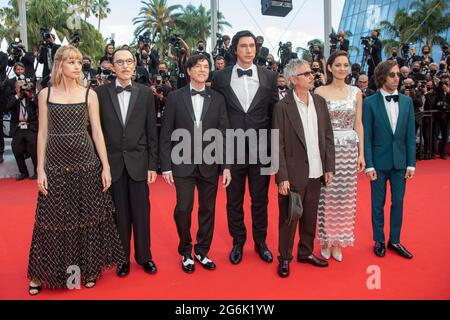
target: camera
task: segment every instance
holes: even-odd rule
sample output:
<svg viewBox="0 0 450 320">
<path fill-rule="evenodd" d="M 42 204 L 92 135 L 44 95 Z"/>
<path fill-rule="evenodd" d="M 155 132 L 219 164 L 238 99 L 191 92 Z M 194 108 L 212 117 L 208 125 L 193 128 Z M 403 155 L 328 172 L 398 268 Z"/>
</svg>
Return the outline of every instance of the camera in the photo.
<svg viewBox="0 0 450 320">
<path fill-rule="evenodd" d="M 151 41 L 150 34 L 150 32 L 146 31 L 148 32 L 145 32 L 142 36 L 141 34 L 138 38 L 138 42 L 143 42 L 145 46 L 146 45 L 150 45 Z"/>
<path fill-rule="evenodd" d="M 80 35 L 78 33 L 74 33 L 71 37 L 70 40 L 70 44 L 73 46 L 78 47 L 81 40 Z"/>
<path fill-rule="evenodd" d="M 333 32 L 329 35 L 330 43 L 330 52 L 333 52 L 337 50 L 337 46 L 339 42 L 339 36 Z"/>
<path fill-rule="evenodd" d="M 52 45 L 49 42 L 49 41 L 52 37 L 52 36 L 48 29 L 43 27 L 40 28 L 40 33 L 42 41 L 41 45 L 46 46 Z"/>
<path fill-rule="evenodd" d="M 20 75 L 18 80 L 17 81 L 17 82 L 20 87 L 20 94 L 22 97 L 27 96 L 29 97 L 33 95 L 34 93 L 34 86 L 30 79 L 25 77 L 24 75 Z"/>
<path fill-rule="evenodd" d="M 360 38 L 361 42 L 361 46 L 362 45 L 364 46 L 364 50 L 366 51 L 370 51 L 370 50 L 372 46 L 371 37 L 367 36 L 366 37 L 362 37 Z"/>
<path fill-rule="evenodd" d="M 7 51 L 11 57 L 18 58 L 20 55 L 21 51 L 25 51 L 25 48 L 23 44 L 18 41 L 15 41 L 10 44 L 8 49 Z"/>
<path fill-rule="evenodd" d="M 402 56 L 404 59 L 408 59 L 410 48 L 413 44 L 414 43 L 401 43 L 401 50 Z"/>
</svg>

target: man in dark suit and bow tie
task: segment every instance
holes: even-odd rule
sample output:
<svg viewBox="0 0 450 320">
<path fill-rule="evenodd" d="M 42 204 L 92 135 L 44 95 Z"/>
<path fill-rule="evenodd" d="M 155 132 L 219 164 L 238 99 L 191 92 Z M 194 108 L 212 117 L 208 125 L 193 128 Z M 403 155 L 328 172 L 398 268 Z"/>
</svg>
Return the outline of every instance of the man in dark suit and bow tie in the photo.
<svg viewBox="0 0 450 320">
<path fill-rule="evenodd" d="M 194 261 L 192 257 L 191 218 L 194 201 L 194 190 L 197 186 L 199 202 L 197 242 L 194 248 L 195 258 L 206 270 L 213 270 L 217 267 L 207 255 L 210 249 L 213 235 L 215 214 L 215 207 L 220 164 L 223 163 L 219 156 L 219 152 L 224 155 L 225 147 L 225 132 L 229 125 L 224 97 L 205 86 L 209 75 L 210 62 L 205 55 L 193 55 L 187 62 L 186 67 L 190 80 L 190 84 L 171 93 L 166 102 L 166 110 L 163 121 L 160 138 L 160 147 L 161 167 L 165 181 L 170 185 L 175 184 L 177 197 L 177 202 L 174 215 L 180 242 L 177 250 L 182 257 L 182 270 L 188 273 L 195 272 Z M 171 137 L 175 130 L 182 130 L 190 137 L 191 143 L 190 150 L 183 150 L 183 156 L 180 162 L 173 158 L 172 152 L 177 142 L 172 141 Z M 216 150 L 211 156 L 211 162 L 206 159 L 205 148 L 209 146 L 212 142 L 204 141 L 193 141 L 197 135 L 201 137 L 209 130 L 215 130 L 216 134 L 222 137 L 223 143 L 220 143 L 220 137 L 215 136 Z M 224 166 L 222 183 L 223 187 L 227 187 L 231 181 L 229 166 Z M 197 159 L 198 154 L 201 158 Z"/>
<path fill-rule="evenodd" d="M 220 92 L 225 97 L 230 124 L 232 129 L 252 130 L 271 129 L 271 123 L 273 107 L 278 100 L 277 79 L 277 74 L 266 68 L 257 66 L 253 63 L 257 49 L 256 38 L 250 31 L 240 31 L 232 38 L 232 47 L 237 59 L 236 65 L 217 72 L 214 76 L 212 82 L 212 88 Z M 243 253 L 243 247 L 246 241 L 246 230 L 244 222 L 244 214 L 243 205 L 247 178 L 249 183 L 249 189 L 252 203 L 251 207 L 252 219 L 252 232 L 256 250 L 263 261 L 272 262 L 273 258 L 271 253 L 266 244 L 268 217 L 267 209 L 268 203 L 268 192 L 270 176 L 261 174 L 262 166 L 259 155 L 256 163 L 249 163 L 249 149 L 256 147 L 249 144 L 247 139 L 246 144 L 245 164 L 234 163 L 231 168 L 232 181 L 227 191 L 227 211 L 229 232 L 233 238 L 233 246 L 230 256 L 231 264 L 237 264 L 241 262 Z M 266 146 L 271 147 L 268 141 Z"/>
<path fill-rule="evenodd" d="M 373 237 L 375 242 L 374 253 L 380 257 L 384 257 L 386 250 L 384 228 L 384 211 L 386 196 L 386 184 L 389 179 L 391 187 L 392 201 L 390 217 L 390 234 L 388 248 L 396 252 L 401 256 L 410 259 L 414 256 L 400 243 L 400 235 L 403 217 L 403 202 L 407 180 L 411 180 L 415 175 L 416 152 L 414 107 L 411 98 L 401 94 L 397 90 L 401 75 L 397 61 L 390 60 L 382 63 L 375 69 L 375 76 L 379 92 L 365 99 L 363 109 L 363 114 L 365 158 L 367 166 L 366 173 L 371 182 L 372 200 L 372 217 Z"/>
<path fill-rule="evenodd" d="M 105 85 L 96 88 L 99 100 L 101 121 L 105 139 L 112 176 L 112 182 L 111 191 L 115 205 L 118 230 L 126 256 L 129 260 L 131 232 L 133 228 L 135 254 L 135 258 L 138 264 L 142 265 L 147 273 L 156 273 L 157 269 L 152 259 L 150 248 L 150 209 L 148 184 L 155 182 L 157 175 L 157 148 L 158 144 L 154 100 L 153 96 L 148 88 L 131 80 L 136 66 L 135 56 L 127 49 L 117 49 L 112 56 L 114 70 L 117 76 L 117 80 Z M 117 274 L 122 277 L 128 275 L 130 267 L 129 262 L 118 267 Z"/>
</svg>

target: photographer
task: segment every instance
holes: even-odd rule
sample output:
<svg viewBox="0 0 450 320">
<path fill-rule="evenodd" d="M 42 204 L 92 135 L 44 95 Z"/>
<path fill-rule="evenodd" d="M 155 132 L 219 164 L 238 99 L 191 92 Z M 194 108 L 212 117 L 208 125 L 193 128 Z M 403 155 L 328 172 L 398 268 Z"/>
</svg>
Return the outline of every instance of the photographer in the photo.
<svg viewBox="0 0 450 320">
<path fill-rule="evenodd" d="M 11 43 L 7 53 L 9 53 L 8 66 L 13 67 L 17 63 L 22 63 L 25 69 L 25 73 L 24 73 L 27 78 L 34 79 L 35 77 L 35 71 L 34 66 L 35 58 L 32 52 L 26 52 L 23 44 L 18 42 L 14 42 L 16 43 Z"/>
<path fill-rule="evenodd" d="M 450 46 L 447 44 L 442 47 L 442 59 L 440 60 L 444 60 L 446 62 L 447 66 L 447 72 L 450 72 Z"/>
<path fill-rule="evenodd" d="M 104 50 L 104 55 L 100 60 L 100 64 L 101 64 L 105 61 L 110 61 L 108 62 L 112 64 L 112 58 L 115 48 L 115 42 L 113 41 L 110 42 L 112 43 L 107 44 Z"/>
<path fill-rule="evenodd" d="M 38 120 L 38 110 L 37 97 L 32 83 L 25 80 L 17 80 L 15 86 L 15 95 L 11 97 L 6 107 L 6 111 L 10 111 L 12 115 L 11 120 L 12 150 L 14 155 L 21 175 L 15 180 L 20 181 L 29 177 L 29 175 L 25 160 L 25 155 L 30 154 L 34 168 L 34 172 L 30 179 L 37 179 L 36 171 L 37 163 L 37 142 Z"/>
<path fill-rule="evenodd" d="M 205 42 L 203 40 L 199 40 L 201 41 L 198 41 L 197 46 L 198 46 L 196 51 L 192 53 L 194 54 L 192 55 L 202 55 L 206 56 L 209 61 L 211 61 L 211 55 L 205 51 L 206 49 Z"/>
<path fill-rule="evenodd" d="M 218 57 L 219 56 L 223 57 L 225 62 L 225 66 L 231 66 L 235 64 L 235 58 L 234 54 L 233 54 L 230 46 L 231 40 L 231 38 L 227 35 L 222 36 L 221 34 L 217 34 L 217 42 L 214 51 L 215 52 L 214 57 Z"/>
<path fill-rule="evenodd" d="M 156 69 L 153 73 L 149 65 L 149 57 L 147 51 L 146 52 L 145 50 L 141 52 L 140 57 L 141 61 L 141 65 L 137 66 L 135 72 L 135 77 L 134 81 L 144 85 L 149 86 L 151 82 L 152 76 L 152 74 L 156 72 Z"/>
<path fill-rule="evenodd" d="M 357 85 L 359 88 L 361 90 L 363 99 L 364 99 L 376 93 L 376 92 L 368 87 L 369 85 L 369 79 L 367 75 L 363 74 L 359 76 L 357 81 Z"/>
<path fill-rule="evenodd" d="M 395 47 L 391 49 L 391 56 L 386 60 L 391 60 L 396 61 L 398 65 L 400 68 L 404 66 L 405 64 L 405 63 L 404 59 L 399 56 L 398 53 L 398 48 Z"/>
<path fill-rule="evenodd" d="M 345 38 L 345 32 L 341 30 L 337 36 L 335 33 L 330 34 L 330 45 L 331 43 L 330 53 L 332 53 L 335 51 L 343 51 L 348 52 L 349 50 L 349 40 Z"/>
<path fill-rule="evenodd" d="M 107 84 L 115 80 L 115 78 L 112 65 L 108 59 L 107 59 L 103 61 L 98 69 L 97 74 L 97 86 L 101 86 L 102 85 Z"/>
<path fill-rule="evenodd" d="M 84 56 L 83 59 L 82 72 L 82 76 L 83 86 L 86 88 L 90 87 L 92 84 L 92 86 L 96 86 L 96 82 L 97 72 L 96 70 L 92 68 L 92 60 L 89 56 Z"/>
<path fill-rule="evenodd" d="M 415 62 L 413 65 L 412 69 L 409 76 L 411 78 L 416 82 L 423 81 L 421 80 L 426 80 L 426 76 L 422 71 L 420 62 Z"/>
<path fill-rule="evenodd" d="M 0 87 L 2 83 L 6 78 L 7 77 L 6 72 L 6 71 L 8 63 L 8 55 L 5 53 L 1 51 L 0 52 Z M 1 47 L 1 42 L 0 44 L 0 49 Z M 1 100 L 0 102 L 1 104 Z"/>
<path fill-rule="evenodd" d="M 361 67 L 360 65 L 355 63 L 356 64 L 352 64 L 351 69 L 351 73 L 348 75 L 346 83 L 353 86 L 356 86 L 358 82 L 358 79 L 361 73 Z"/>
<path fill-rule="evenodd" d="M 278 77 L 277 81 L 278 89 L 278 94 L 279 100 L 282 100 L 290 91 L 289 92 L 289 88 L 286 84 L 286 80 L 284 76 L 285 75 L 279 74 Z"/>
<path fill-rule="evenodd" d="M 377 37 L 379 37 L 379 31 L 373 30 L 370 37 L 361 37 L 361 42 L 364 47 L 364 56 L 367 60 L 368 70 L 368 74 L 370 80 L 374 76 L 374 71 L 377 66 L 382 60 L 382 45 L 381 40 Z"/>
<path fill-rule="evenodd" d="M 316 61 L 313 61 L 311 65 L 311 70 L 313 71 L 314 81 L 314 90 L 317 88 L 326 84 L 326 77 L 323 71 L 320 66 L 320 62 Z"/>
<path fill-rule="evenodd" d="M 446 160 L 447 158 L 446 149 L 447 151 L 448 135 L 449 116 L 450 110 L 450 96 L 449 81 L 449 77 L 448 72 L 437 79 L 436 88 L 436 100 L 435 108 L 438 112 L 434 115 L 434 119 L 435 137 L 441 137 L 438 148 L 438 152 L 441 159 Z"/>
<path fill-rule="evenodd" d="M 38 60 L 39 63 L 43 64 L 43 70 L 41 84 L 42 88 L 46 88 L 50 78 L 50 76 L 54 61 L 55 52 L 61 47 L 55 43 L 55 39 L 56 39 L 55 35 L 49 33 L 47 29 L 41 28 L 41 32 L 42 42 L 40 48 L 40 52 Z"/>
<path fill-rule="evenodd" d="M 170 37 L 168 56 L 172 61 L 172 70 L 171 74 L 176 78 L 176 88 L 178 89 L 184 87 L 188 82 L 187 78 L 187 74 L 185 70 L 185 65 L 190 56 L 190 49 L 186 42 L 179 36 L 175 35 Z"/>
<path fill-rule="evenodd" d="M 166 100 L 169 94 L 172 90 L 171 85 L 167 77 L 167 73 L 162 69 L 160 69 L 160 73 L 153 76 L 152 81 L 150 88 L 155 99 L 155 106 L 156 110 L 157 124 L 161 124 L 162 118 L 164 116 L 165 106 Z"/>
<path fill-rule="evenodd" d="M 297 53 L 292 52 L 292 43 L 290 42 L 285 43 L 287 44 L 282 44 L 280 41 L 279 45 L 278 56 L 280 57 L 279 72 L 282 73 L 284 68 L 289 62 L 290 60 L 294 59 L 298 59 L 298 57 Z"/>
<path fill-rule="evenodd" d="M 407 61 L 407 66 L 412 67 L 415 62 L 421 62 L 423 57 L 416 55 L 416 49 L 415 47 L 411 47 L 410 50 L 410 56 Z"/>
<path fill-rule="evenodd" d="M 264 42 L 264 37 L 260 36 L 259 35 L 256 39 L 256 53 L 255 64 L 261 66 L 266 66 L 267 59 L 268 53 L 269 55 L 269 50 L 268 48 L 263 46 Z"/>
<path fill-rule="evenodd" d="M 445 60 L 441 60 L 439 64 L 439 69 L 436 74 L 437 77 L 440 77 L 445 74 L 448 73 L 448 66 L 446 61 Z"/>
</svg>

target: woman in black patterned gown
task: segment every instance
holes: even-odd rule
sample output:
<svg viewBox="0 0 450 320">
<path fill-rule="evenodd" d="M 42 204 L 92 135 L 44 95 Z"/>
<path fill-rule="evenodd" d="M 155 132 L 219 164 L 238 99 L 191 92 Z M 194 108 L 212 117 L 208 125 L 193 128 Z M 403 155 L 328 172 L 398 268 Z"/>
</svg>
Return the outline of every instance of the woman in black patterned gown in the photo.
<svg viewBox="0 0 450 320">
<path fill-rule="evenodd" d="M 99 108 L 96 92 L 86 89 L 81 85 L 82 54 L 73 46 L 63 46 L 56 52 L 51 78 L 52 85 L 40 92 L 39 97 L 38 168 L 38 185 L 39 191 L 34 228 L 29 258 L 28 277 L 31 281 L 29 288 L 30 295 L 38 294 L 42 287 L 51 288 L 72 288 L 81 282 L 88 288 L 92 288 L 105 269 L 124 262 L 125 258 L 114 219 L 114 206 L 108 190 L 111 184 L 111 177 L 104 139 L 99 118 Z M 92 129 L 92 140 L 87 131 L 88 120 Z"/>
</svg>

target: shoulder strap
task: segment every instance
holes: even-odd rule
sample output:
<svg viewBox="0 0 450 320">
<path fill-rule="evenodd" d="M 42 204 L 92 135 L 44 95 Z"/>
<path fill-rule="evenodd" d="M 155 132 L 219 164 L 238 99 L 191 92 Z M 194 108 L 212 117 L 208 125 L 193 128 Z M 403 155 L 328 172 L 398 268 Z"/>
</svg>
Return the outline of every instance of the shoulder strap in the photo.
<svg viewBox="0 0 450 320">
<path fill-rule="evenodd" d="M 47 88 L 48 89 L 47 100 L 47 105 L 49 104 L 50 96 L 51 89 L 51 85 L 49 82 Z"/>
<path fill-rule="evenodd" d="M 86 95 L 85 100 L 86 105 L 88 105 L 88 98 L 90 87 L 89 85 L 86 91 Z"/>
</svg>

